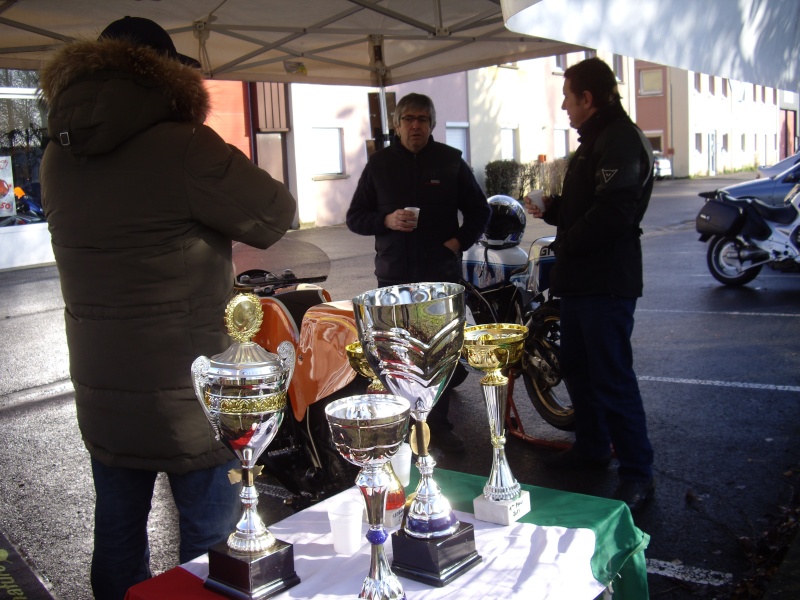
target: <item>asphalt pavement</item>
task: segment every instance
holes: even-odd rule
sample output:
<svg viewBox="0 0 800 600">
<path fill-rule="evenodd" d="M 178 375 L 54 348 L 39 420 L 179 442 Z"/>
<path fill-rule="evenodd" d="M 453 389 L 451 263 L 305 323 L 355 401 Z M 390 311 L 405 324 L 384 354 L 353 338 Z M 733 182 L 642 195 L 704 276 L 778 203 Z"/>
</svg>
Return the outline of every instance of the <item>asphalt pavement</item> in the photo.
<svg viewBox="0 0 800 600">
<path fill-rule="evenodd" d="M 651 598 L 683 600 L 693 598 L 757 598 L 761 595 L 736 595 L 743 586 L 767 587 L 765 553 L 781 554 L 800 479 L 800 416 L 797 410 L 800 386 L 800 276 L 765 271 L 744 289 L 725 288 L 713 280 L 705 267 L 705 246 L 699 243 L 692 224 L 702 202 L 696 193 L 754 176 L 750 173 L 710 178 L 658 182 L 644 223 L 645 295 L 638 303 L 634 336 L 635 366 L 645 402 L 656 457 L 657 497 L 635 521 L 651 538 L 647 553 Z M 0 413 L 4 430 L 0 447 L 0 529 L 30 560 L 62 600 L 89 599 L 88 568 L 91 552 L 93 492 L 87 458 L 76 424 L 57 269 L 46 267 L 0 272 Z M 558 444 L 570 444 L 570 435 L 546 426 L 534 412 L 520 380 L 513 394 L 533 443 L 510 437 L 506 448 L 514 475 L 524 483 L 595 495 L 610 495 L 617 481 L 614 469 L 592 476 L 548 473 L 541 464 Z M 335 299 L 347 299 L 374 287 L 372 239 L 351 234 L 344 226 L 293 231 L 287 234 L 323 247 L 331 259 L 331 275 L 325 285 Z M 471 375 L 454 396 L 450 413 L 457 432 L 469 441 L 464 455 L 437 455 L 438 467 L 487 476 L 491 465 L 491 447 L 477 375 Z M 153 572 L 162 572 L 178 564 L 176 514 L 164 477 L 159 478 L 149 526 Z M 282 519 L 291 511 L 278 499 L 262 493 L 259 509 L 267 524 Z M 772 598 L 797 598 L 777 590 L 796 581 L 798 560 L 788 562 L 792 567 L 773 580 Z M 530 218 L 523 245 L 554 230 Z"/>
</svg>

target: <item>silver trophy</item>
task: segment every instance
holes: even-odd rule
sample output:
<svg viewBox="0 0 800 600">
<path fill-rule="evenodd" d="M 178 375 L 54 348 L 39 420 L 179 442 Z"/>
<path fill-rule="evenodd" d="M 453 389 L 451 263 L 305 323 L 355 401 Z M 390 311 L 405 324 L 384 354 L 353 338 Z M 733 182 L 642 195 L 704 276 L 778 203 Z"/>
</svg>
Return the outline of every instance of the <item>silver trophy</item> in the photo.
<svg viewBox="0 0 800 600">
<path fill-rule="evenodd" d="M 374 600 L 397 600 L 406 598 L 401 583 L 390 567 L 385 553 L 384 544 L 388 536 L 383 524 L 387 492 L 392 482 L 391 476 L 384 467 L 403 442 L 408 432 L 409 402 L 403 398 L 383 393 L 348 397 L 333 402 L 327 406 L 325 412 L 336 448 L 345 459 L 361 468 L 356 480 L 366 504 L 368 520 L 370 527 L 366 536 L 371 545 L 371 562 L 368 576 L 364 580 L 359 597 Z"/>
<path fill-rule="evenodd" d="M 508 390 L 508 379 L 501 370 L 512 367 L 521 360 L 528 331 L 526 326 L 514 324 L 495 323 L 466 327 L 462 355 L 469 367 L 485 374 L 480 382 L 486 406 L 493 449 L 493 461 L 489 479 L 485 485 L 482 497 L 476 498 L 473 504 L 476 519 L 507 525 L 519 518 L 530 510 L 529 495 L 522 491 L 512 473 L 505 454 L 505 431 L 504 427 Z"/>
<path fill-rule="evenodd" d="M 280 343 L 277 356 L 249 340 L 259 331 L 263 317 L 259 299 L 253 294 L 241 294 L 233 297 L 226 310 L 225 319 L 229 334 L 235 341 L 227 350 L 210 358 L 201 355 L 193 363 L 191 368 L 196 396 L 218 439 L 241 460 L 242 501 L 243 513 L 228 540 L 209 550 L 209 576 L 206 586 L 231 597 L 241 597 L 240 591 L 251 598 L 267 598 L 300 582 L 293 568 L 293 553 L 291 545 L 276 539 L 266 527 L 257 512 L 258 494 L 253 481 L 261 469 L 255 462 L 274 438 L 282 422 L 287 402 L 287 391 L 295 365 L 295 350 L 289 342 Z M 231 573 L 238 573 L 239 577 L 230 577 Z"/>
<path fill-rule="evenodd" d="M 464 338 L 465 311 L 463 286 L 450 283 L 419 283 L 386 287 L 367 292 L 353 299 L 356 324 L 364 355 L 373 371 L 390 392 L 410 401 L 412 415 L 416 421 L 410 441 L 418 459 L 417 463 L 420 479 L 404 518 L 402 532 L 393 534 L 393 569 L 402 575 L 437 586 L 444 585 L 479 562 L 480 558 L 474 550 L 474 534 L 471 525 L 460 523 L 433 476 L 435 462 L 428 452 L 430 434 L 426 422 L 429 413 L 443 392 L 458 362 Z M 463 543 L 457 544 L 463 552 L 446 552 L 445 542 L 453 536 L 463 537 Z M 415 540 L 430 542 L 424 549 Z"/>
</svg>

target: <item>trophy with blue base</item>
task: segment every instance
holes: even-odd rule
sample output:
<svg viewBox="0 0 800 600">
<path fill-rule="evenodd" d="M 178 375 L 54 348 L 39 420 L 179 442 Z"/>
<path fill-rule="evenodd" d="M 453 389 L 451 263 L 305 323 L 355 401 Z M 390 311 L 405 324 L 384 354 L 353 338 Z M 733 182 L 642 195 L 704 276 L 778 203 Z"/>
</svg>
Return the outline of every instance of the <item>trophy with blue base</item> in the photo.
<svg viewBox="0 0 800 600">
<path fill-rule="evenodd" d="M 442 587 L 479 563 L 481 558 L 475 549 L 473 525 L 459 521 L 434 478 L 435 461 L 428 451 L 430 432 L 425 420 L 443 392 L 458 362 L 464 338 L 465 311 L 463 285 L 436 282 L 392 286 L 369 291 L 353 299 L 356 323 L 364 355 L 373 371 L 390 392 L 409 401 L 411 414 L 416 421 L 411 434 L 410 442 L 418 457 L 417 463 L 420 479 L 406 512 L 401 530 L 392 534 L 393 571 L 399 575 L 434 586 Z"/>
</svg>

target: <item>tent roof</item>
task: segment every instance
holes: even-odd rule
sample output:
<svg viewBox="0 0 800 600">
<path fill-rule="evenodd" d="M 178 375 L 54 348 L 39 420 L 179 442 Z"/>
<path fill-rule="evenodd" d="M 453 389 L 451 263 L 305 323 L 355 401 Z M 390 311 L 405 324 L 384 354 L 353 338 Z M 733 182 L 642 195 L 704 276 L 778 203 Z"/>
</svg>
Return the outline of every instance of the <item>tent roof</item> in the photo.
<svg viewBox="0 0 800 600">
<path fill-rule="evenodd" d="M 499 0 L 102 0 L 7 0 L 0 3 L 0 67 L 38 69 L 54 47 L 75 38 L 95 38 L 109 23 L 126 15 L 150 18 L 169 31 L 179 52 L 199 59 L 209 77 L 234 80 L 369 85 L 390 85 L 497 64 L 580 50 L 579 46 L 511 32 L 505 27 Z"/>
<path fill-rule="evenodd" d="M 800 75 L 800 0 L 501 0 L 508 29 L 535 36 L 543 34 L 567 42 L 679 68 L 785 90 L 798 91 Z"/>
</svg>

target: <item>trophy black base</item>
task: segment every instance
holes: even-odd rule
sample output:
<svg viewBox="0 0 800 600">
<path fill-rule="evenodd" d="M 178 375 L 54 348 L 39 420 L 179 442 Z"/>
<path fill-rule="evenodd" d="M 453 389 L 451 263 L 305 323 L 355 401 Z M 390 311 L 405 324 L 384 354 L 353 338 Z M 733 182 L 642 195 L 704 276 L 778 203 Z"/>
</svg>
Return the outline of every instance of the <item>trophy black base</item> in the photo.
<svg viewBox="0 0 800 600">
<path fill-rule="evenodd" d="M 460 522 L 457 530 L 451 535 L 441 538 L 421 539 L 410 536 L 401 529 L 392 534 L 392 544 L 393 556 L 392 569 L 396 575 L 436 587 L 443 587 L 481 562 L 481 558 L 477 553 L 475 546 L 474 529 L 471 524 Z"/>
<path fill-rule="evenodd" d="M 238 600 L 259 600 L 269 598 L 298 584 L 300 580 L 294 570 L 293 546 L 278 539 L 275 548 L 268 554 L 240 553 L 230 550 L 224 540 L 209 549 L 209 575 L 205 583 L 206 587 L 219 594 Z"/>
</svg>

